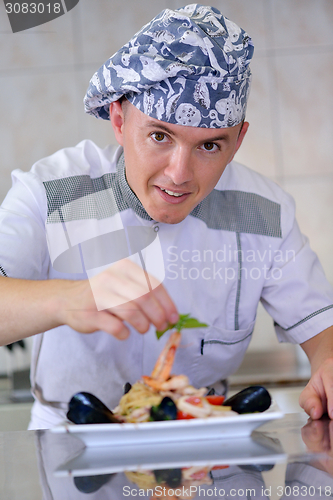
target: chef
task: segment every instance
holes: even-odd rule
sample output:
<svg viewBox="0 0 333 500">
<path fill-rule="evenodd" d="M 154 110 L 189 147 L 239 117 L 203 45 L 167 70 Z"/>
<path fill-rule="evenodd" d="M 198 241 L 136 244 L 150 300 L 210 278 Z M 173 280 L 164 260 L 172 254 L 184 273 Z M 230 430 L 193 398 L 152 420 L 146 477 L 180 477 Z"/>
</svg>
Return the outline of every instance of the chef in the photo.
<svg viewBox="0 0 333 500">
<path fill-rule="evenodd" d="M 101 149 L 89 140 L 40 160 L 27 173 L 17 170 L 12 173 L 13 185 L 0 209 L 0 338 L 3 345 L 34 335 L 31 371 L 32 390 L 35 398 L 30 428 L 48 428 L 64 420 L 68 401 L 78 391 L 92 392 L 111 408 L 118 403 L 126 382 L 134 383 L 144 374 L 149 374 L 167 338 L 167 333 L 159 341 L 154 333 L 177 321 L 180 313 L 190 314 L 209 326 L 184 331 L 172 372 L 186 374 L 194 386 L 214 388 L 219 394 L 225 391 L 225 379 L 239 367 L 251 339 L 259 300 L 273 318 L 279 341 L 301 344 L 311 362 L 312 376 L 300 399 L 300 404 L 314 420 L 327 411 L 333 419 L 333 292 L 316 257 L 296 224 L 294 201 L 276 184 L 232 160 L 249 128 L 245 115 L 251 80 L 250 62 L 254 46 L 248 34 L 213 7 L 192 4 L 177 10 L 166 9 L 146 25 L 93 75 L 84 102 L 86 112 L 110 122 L 120 147 Z"/>
</svg>

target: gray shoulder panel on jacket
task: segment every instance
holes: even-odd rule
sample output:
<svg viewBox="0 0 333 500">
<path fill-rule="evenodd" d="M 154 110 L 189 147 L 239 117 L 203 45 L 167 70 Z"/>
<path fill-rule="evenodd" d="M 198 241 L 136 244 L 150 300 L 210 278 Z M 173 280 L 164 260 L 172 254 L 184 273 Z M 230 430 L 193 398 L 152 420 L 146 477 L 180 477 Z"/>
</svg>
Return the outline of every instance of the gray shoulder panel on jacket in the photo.
<svg viewBox="0 0 333 500">
<path fill-rule="evenodd" d="M 210 229 L 217 229 L 243 233 L 249 233 L 281 238 L 282 237 L 281 224 L 281 205 L 255 193 L 232 190 L 221 191 L 214 189 L 191 213 L 191 215 L 203 221 Z"/>
</svg>

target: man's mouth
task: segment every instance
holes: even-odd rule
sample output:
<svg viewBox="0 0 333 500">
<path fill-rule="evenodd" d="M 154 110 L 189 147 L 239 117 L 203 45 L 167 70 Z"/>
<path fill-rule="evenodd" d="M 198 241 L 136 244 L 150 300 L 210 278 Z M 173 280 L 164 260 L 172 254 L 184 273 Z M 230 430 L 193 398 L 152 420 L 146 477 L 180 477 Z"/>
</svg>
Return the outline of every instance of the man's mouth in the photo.
<svg viewBox="0 0 333 500">
<path fill-rule="evenodd" d="M 165 192 L 171 196 L 178 197 L 182 196 L 187 193 L 180 193 L 165 189 L 164 189 L 160 187 L 161 190 Z"/>
<path fill-rule="evenodd" d="M 159 194 L 159 195 L 164 201 L 170 204 L 177 205 L 184 203 L 188 198 L 191 194 L 191 192 L 179 191 L 175 191 L 171 189 L 164 188 L 160 186 L 155 186 L 155 188 Z"/>
</svg>

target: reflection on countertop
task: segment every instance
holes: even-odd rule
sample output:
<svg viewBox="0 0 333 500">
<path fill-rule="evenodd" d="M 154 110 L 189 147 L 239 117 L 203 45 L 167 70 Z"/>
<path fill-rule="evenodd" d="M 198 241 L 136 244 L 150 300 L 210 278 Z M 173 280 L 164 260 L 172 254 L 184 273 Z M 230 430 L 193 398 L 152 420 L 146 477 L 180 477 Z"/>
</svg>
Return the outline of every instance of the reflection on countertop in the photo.
<svg viewBox="0 0 333 500">
<path fill-rule="evenodd" d="M 222 498 L 260 498 L 268 500 L 295 498 L 314 498 L 333 497 L 333 479 L 332 446 L 328 437 L 332 434 L 332 422 L 326 419 L 310 422 L 304 414 L 292 414 L 265 424 L 249 436 L 243 438 L 200 440 L 194 439 L 187 442 L 171 439 L 167 443 L 151 442 L 141 443 L 136 449 L 133 445 L 93 447 L 84 448 L 84 443 L 67 433 L 55 434 L 49 431 L 36 431 L 8 433 L 0 433 L 0 487 L 0 498 L 4 500 L 37 500 L 43 498 L 79 500 L 85 498 L 96 500 L 109 498 L 122 500 L 126 497 L 143 497 L 147 499 L 178 500 L 198 500 L 203 497 Z"/>
</svg>

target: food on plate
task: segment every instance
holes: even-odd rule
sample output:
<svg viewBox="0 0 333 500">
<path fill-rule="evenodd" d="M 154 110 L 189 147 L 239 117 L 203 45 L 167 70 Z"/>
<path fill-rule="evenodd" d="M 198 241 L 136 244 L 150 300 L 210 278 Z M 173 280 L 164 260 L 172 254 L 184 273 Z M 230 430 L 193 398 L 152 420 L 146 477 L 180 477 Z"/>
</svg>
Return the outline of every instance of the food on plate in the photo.
<svg viewBox="0 0 333 500">
<path fill-rule="evenodd" d="M 158 358 L 150 376 L 145 375 L 137 382 L 132 385 L 128 383 L 125 386 L 124 394 L 121 398 L 117 407 L 112 411 L 94 396 L 85 392 L 78 393 L 71 398 L 67 415 L 68 419 L 77 424 L 100 423 L 121 423 L 126 422 L 133 423 L 154 421 L 229 416 L 240 413 L 262 412 L 269 408 L 271 401 L 270 395 L 264 387 L 254 386 L 244 389 L 224 402 L 224 396 L 208 394 L 206 387 L 196 388 L 190 384 L 187 376 L 183 374 L 177 375 L 171 374 L 176 352 L 181 340 L 181 325 L 177 325 L 177 330 L 173 331 Z M 185 315 L 185 322 L 195 319 Z"/>
<path fill-rule="evenodd" d="M 98 398 L 91 394 L 86 392 L 79 392 L 72 397 L 68 406 L 67 418 L 74 423 L 79 424 L 113 423 L 120 423 L 120 420 L 115 417 L 110 409 L 105 406 Z"/>
<path fill-rule="evenodd" d="M 213 467 L 205 466 L 195 466 L 172 469 L 149 470 L 131 471 L 124 471 L 127 478 L 139 488 L 148 492 L 152 491 L 151 500 L 159 498 L 163 500 L 173 500 L 191 498 L 197 495 L 197 488 L 202 485 L 210 485 L 214 483 L 211 475 L 211 471 L 217 469 L 223 469 L 228 468 L 228 465 L 218 465 Z"/>
<path fill-rule="evenodd" d="M 244 389 L 228 399 L 222 403 L 223 405 L 230 406 L 232 410 L 240 414 L 245 413 L 262 412 L 268 409 L 271 405 L 271 397 L 268 391 L 263 386 L 255 385 Z"/>
<path fill-rule="evenodd" d="M 210 403 L 206 396 L 207 388 L 203 387 L 198 389 L 190 385 L 188 377 L 184 375 L 172 375 L 171 372 L 176 352 L 181 339 L 181 334 L 177 329 L 170 336 L 158 359 L 150 376 L 142 376 L 141 380 L 135 383 L 127 393 L 123 395 L 118 405 L 113 411 L 116 416 L 123 419 L 127 422 L 143 422 L 153 420 L 173 420 L 183 418 L 202 418 L 210 416 L 220 416 L 227 412 L 230 416 L 231 408 Z M 208 397 L 212 402 L 212 396 Z"/>
<path fill-rule="evenodd" d="M 173 420 L 177 419 L 178 410 L 176 404 L 169 396 L 164 397 L 159 405 L 153 406 L 150 409 L 150 420 L 156 421 Z"/>
</svg>

